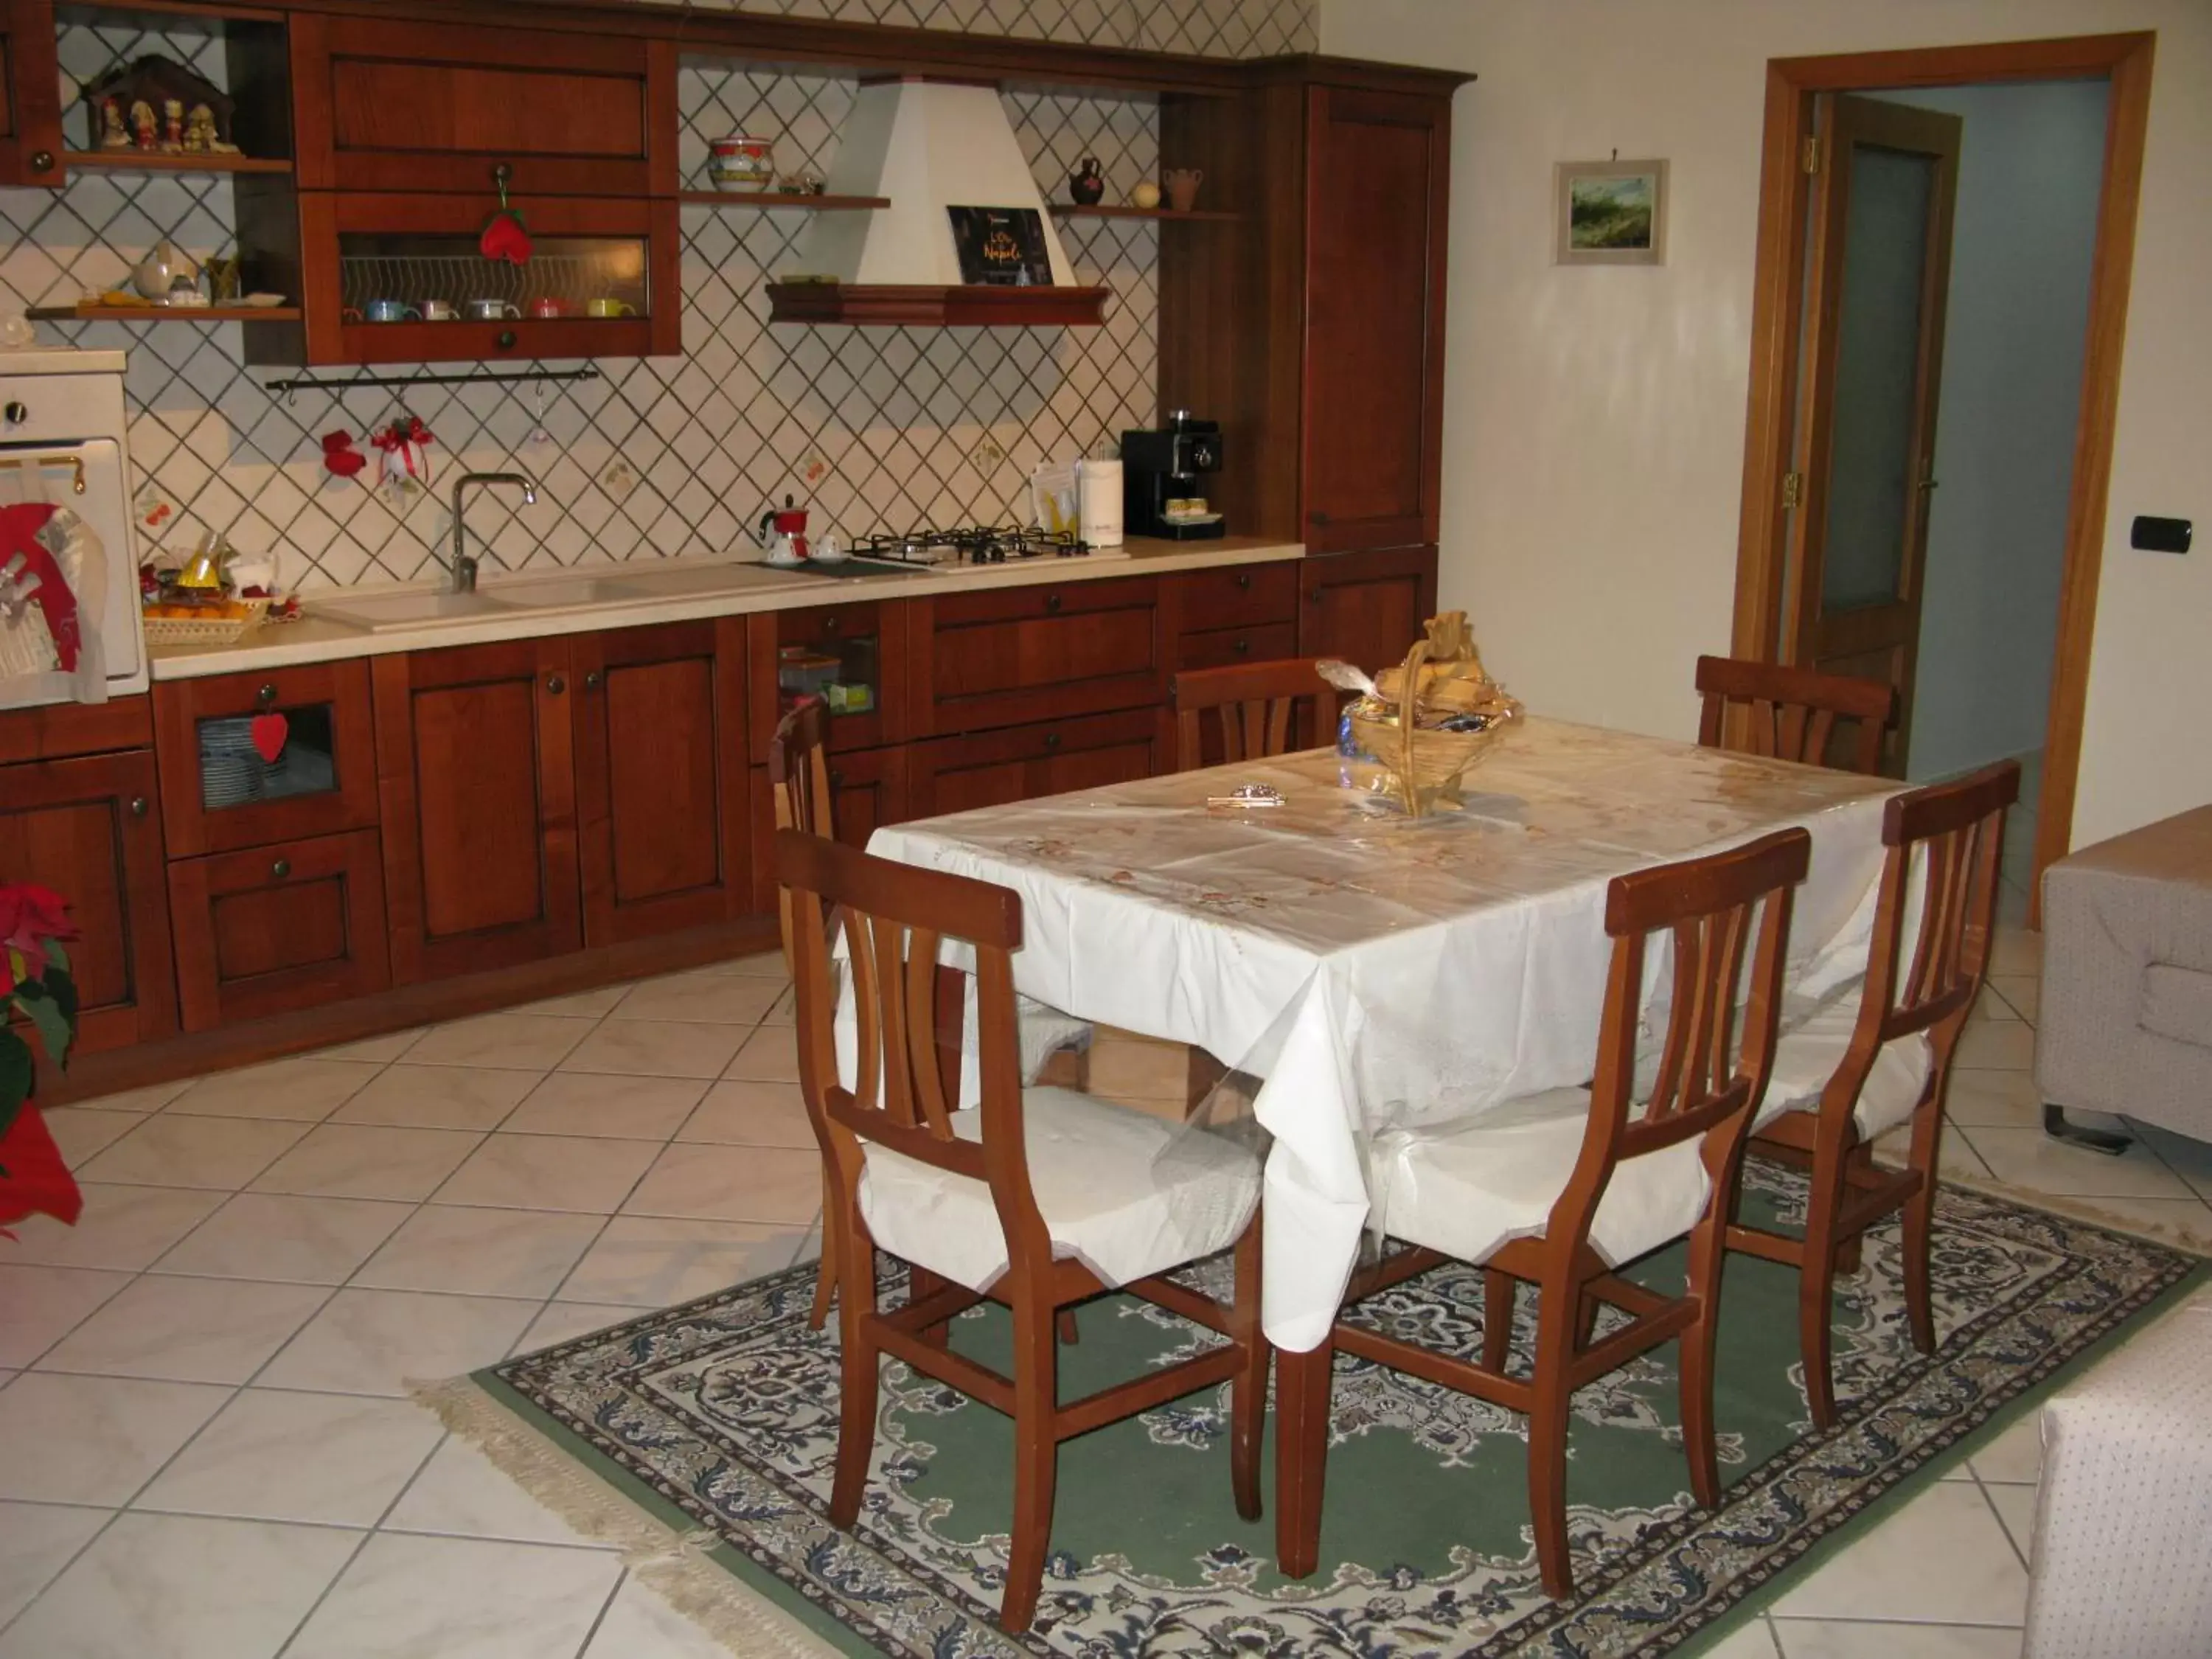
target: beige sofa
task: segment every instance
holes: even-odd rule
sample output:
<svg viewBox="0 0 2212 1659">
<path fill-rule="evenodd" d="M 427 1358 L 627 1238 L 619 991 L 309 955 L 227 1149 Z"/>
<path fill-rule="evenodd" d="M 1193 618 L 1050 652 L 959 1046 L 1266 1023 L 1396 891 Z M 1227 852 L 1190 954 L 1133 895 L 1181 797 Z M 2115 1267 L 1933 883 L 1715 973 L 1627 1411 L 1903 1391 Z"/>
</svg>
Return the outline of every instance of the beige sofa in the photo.
<svg viewBox="0 0 2212 1659">
<path fill-rule="evenodd" d="M 2034 1069 L 2051 1133 L 2118 1152 L 2126 1139 L 2068 1123 L 2063 1112 L 2075 1107 L 2126 1116 L 2212 1142 L 2212 805 L 2191 811 L 2077 852 L 2048 868 L 2043 882 L 2045 955 Z"/>
</svg>

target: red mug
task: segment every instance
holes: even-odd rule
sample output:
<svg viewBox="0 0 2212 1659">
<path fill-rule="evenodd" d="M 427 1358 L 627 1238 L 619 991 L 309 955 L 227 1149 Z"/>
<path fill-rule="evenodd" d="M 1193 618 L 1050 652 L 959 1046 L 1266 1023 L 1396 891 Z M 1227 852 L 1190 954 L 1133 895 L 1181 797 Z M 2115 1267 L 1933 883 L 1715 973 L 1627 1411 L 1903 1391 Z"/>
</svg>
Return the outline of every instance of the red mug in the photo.
<svg viewBox="0 0 2212 1659">
<path fill-rule="evenodd" d="M 533 301 L 529 308 L 529 315 L 536 319 L 557 319 L 567 315 L 567 307 L 563 301 L 557 298 L 548 296 Z"/>
</svg>

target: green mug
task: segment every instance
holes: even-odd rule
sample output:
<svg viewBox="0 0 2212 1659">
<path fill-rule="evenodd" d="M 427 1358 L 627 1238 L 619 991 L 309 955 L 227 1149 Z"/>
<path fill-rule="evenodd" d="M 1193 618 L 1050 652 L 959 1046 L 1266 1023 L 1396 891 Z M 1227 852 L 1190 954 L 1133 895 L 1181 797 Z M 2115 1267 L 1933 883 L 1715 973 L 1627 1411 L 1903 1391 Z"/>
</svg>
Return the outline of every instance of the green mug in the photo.
<svg viewBox="0 0 2212 1659">
<path fill-rule="evenodd" d="M 586 312 L 589 316 L 601 319 L 630 317 L 636 314 L 635 308 L 627 303 L 611 298 L 594 298 L 588 301 Z"/>
</svg>

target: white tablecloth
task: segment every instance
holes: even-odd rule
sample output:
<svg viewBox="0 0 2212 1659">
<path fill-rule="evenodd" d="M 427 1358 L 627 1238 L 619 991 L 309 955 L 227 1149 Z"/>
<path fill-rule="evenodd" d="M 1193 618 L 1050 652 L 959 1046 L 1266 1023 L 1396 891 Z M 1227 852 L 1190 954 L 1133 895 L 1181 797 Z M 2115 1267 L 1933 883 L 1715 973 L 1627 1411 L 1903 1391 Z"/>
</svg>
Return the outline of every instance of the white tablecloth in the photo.
<svg viewBox="0 0 2212 1659">
<path fill-rule="evenodd" d="M 1887 782 L 1549 720 L 1528 720 L 1468 775 L 1465 808 L 1411 822 L 1342 784 L 1333 751 L 1183 774 L 878 830 L 869 844 L 874 854 L 1011 886 L 1024 902 L 1024 948 L 1014 957 L 1018 988 L 1075 1016 L 1195 1045 L 1264 1079 L 1254 1109 L 1274 1138 L 1267 1168 L 1263 1324 L 1279 1346 L 1305 1352 L 1324 1337 L 1358 1252 L 1368 1208 L 1363 1146 L 1381 1130 L 1462 1117 L 1510 1098 L 1589 1080 L 1610 945 L 1602 929 L 1605 887 L 1613 876 L 1802 824 L 1814 838 L 1810 878 L 1797 896 L 1790 957 L 1792 992 L 1814 998 L 1864 972 Z M 1206 808 L 1206 799 L 1245 781 L 1274 784 L 1285 806 L 1257 812 Z"/>
</svg>

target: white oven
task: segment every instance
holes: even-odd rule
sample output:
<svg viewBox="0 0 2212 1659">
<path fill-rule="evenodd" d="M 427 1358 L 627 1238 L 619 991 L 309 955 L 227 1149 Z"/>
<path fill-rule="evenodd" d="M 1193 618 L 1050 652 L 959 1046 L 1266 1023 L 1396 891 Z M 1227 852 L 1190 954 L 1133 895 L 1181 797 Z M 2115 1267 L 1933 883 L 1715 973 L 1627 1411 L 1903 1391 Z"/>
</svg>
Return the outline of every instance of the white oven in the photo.
<svg viewBox="0 0 2212 1659">
<path fill-rule="evenodd" d="M 143 692 L 149 681 L 140 623 L 139 592 L 123 383 L 126 356 L 119 350 L 34 349 L 0 352 L 0 506 L 42 499 L 79 514 L 97 540 L 101 554 L 97 613 L 86 618 L 98 643 L 108 696 Z M 8 679 L 0 677 L 0 708 L 65 700 L 70 692 L 36 684 L 47 677 L 33 677 L 11 696 Z"/>
</svg>

